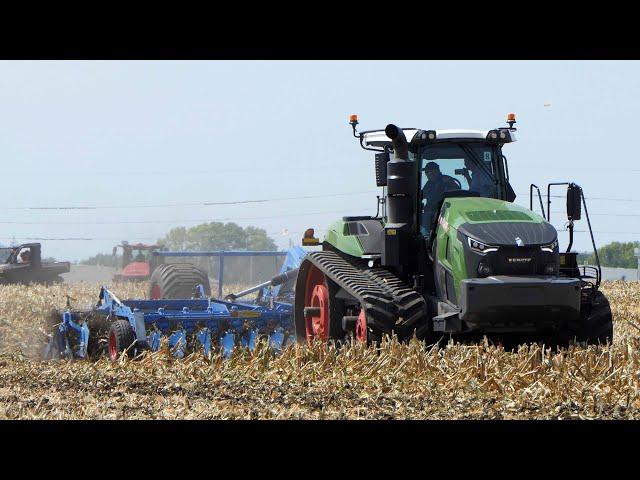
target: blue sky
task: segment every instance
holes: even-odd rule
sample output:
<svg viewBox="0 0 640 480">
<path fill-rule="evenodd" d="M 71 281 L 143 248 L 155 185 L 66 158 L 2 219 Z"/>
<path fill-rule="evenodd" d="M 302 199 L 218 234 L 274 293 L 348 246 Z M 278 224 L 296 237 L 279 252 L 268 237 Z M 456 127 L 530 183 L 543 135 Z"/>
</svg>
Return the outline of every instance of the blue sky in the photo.
<svg viewBox="0 0 640 480">
<path fill-rule="evenodd" d="M 222 219 L 265 228 L 282 248 L 298 240 L 307 226 L 322 232 L 330 221 L 346 214 L 374 214 L 376 190 L 372 154 L 360 149 L 347 123 L 349 113 L 359 113 L 362 129 L 382 128 L 390 122 L 407 127 L 488 129 L 503 125 L 507 112 L 517 113 L 518 142 L 504 148 L 518 202 L 528 206 L 528 184 L 572 180 L 584 186 L 597 243 L 640 240 L 640 166 L 636 142 L 640 112 L 640 62 L 527 61 L 202 61 L 198 62 L 0 61 L 0 150 L 3 180 L 0 189 L 0 243 L 30 238 L 92 238 L 79 241 L 42 241 L 47 255 L 76 261 L 98 252 L 107 252 L 121 240 L 153 242 L 172 227 Z M 205 203 L 350 193 L 354 194 L 238 205 L 201 205 Z M 102 208 L 86 210 L 30 210 L 21 207 L 89 206 Z M 575 246 L 580 250 L 589 248 L 587 234 L 578 234 Z M 563 200 L 557 199 L 552 211 L 563 211 Z M 563 227 L 562 214 L 554 214 L 554 224 Z M 112 208 L 134 204 L 141 208 Z M 166 208 L 153 205 L 183 204 Z M 585 221 L 576 228 L 586 230 Z"/>
</svg>

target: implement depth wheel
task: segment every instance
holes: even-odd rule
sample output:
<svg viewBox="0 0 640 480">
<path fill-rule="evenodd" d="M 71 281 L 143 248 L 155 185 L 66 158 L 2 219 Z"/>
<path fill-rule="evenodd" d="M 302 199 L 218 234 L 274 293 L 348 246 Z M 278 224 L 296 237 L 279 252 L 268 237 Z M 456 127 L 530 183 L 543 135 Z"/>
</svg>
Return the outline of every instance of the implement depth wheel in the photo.
<svg viewBox="0 0 640 480">
<path fill-rule="evenodd" d="M 133 330 L 128 321 L 124 320 L 117 320 L 110 326 L 108 341 L 108 353 L 110 361 L 116 361 L 122 352 L 126 351 L 128 356 L 133 357 L 133 344 L 135 340 L 135 336 Z"/>
<path fill-rule="evenodd" d="M 296 333 L 299 341 L 306 341 L 310 346 L 315 339 L 324 342 L 331 340 L 343 340 L 345 336 L 341 323 L 344 312 L 344 306 L 342 301 L 336 298 L 336 294 L 339 289 L 337 285 L 332 281 L 317 267 L 310 262 L 304 261 L 301 266 L 296 285 L 295 313 L 296 321 Z"/>
</svg>

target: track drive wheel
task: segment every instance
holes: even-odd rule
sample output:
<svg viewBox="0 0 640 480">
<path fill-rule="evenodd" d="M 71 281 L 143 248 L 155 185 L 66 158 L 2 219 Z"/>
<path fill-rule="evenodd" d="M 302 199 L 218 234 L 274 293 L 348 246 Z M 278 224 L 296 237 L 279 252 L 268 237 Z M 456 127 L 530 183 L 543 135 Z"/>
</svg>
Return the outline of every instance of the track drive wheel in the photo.
<svg viewBox="0 0 640 480">
<path fill-rule="evenodd" d="M 211 296 L 211 289 L 207 273 L 193 265 L 188 263 L 176 263 L 174 264 L 163 264 L 158 266 L 153 272 L 150 278 L 148 293 L 148 298 L 153 300 L 162 299 L 189 299 L 195 296 L 197 284 L 203 284 L 206 295 Z"/>
<path fill-rule="evenodd" d="M 602 292 L 598 291 L 593 296 L 588 313 L 581 316 L 581 320 L 575 336 L 577 341 L 589 344 L 604 344 L 613 342 L 613 327 L 612 314 L 609 302 Z"/>
<path fill-rule="evenodd" d="M 342 318 L 344 314 L 344 303 L 335 297 L 339 287 L 332 281 L 317 267 L 310 262 L 303 261 L 297 279 L 296 286 L 295 309 L 296 334 L 298 341 L 305 342 L 310 345 L 315 340 L 326 342 L 332 340 L 343 340 L 346 335 L 342 327 Z"/>
<path fill-rule="evenodd" d="M 133 330 L 128 321 L 120 319 L 112 323 L 109 331 L 108 348 L 108 353 L 110 361 L 116 361 L 122 352 L 126 351 L 128 356 L 133 356 L 133 348 L 130 348 L 135 340 L 135 336 Z"/>
</svg>

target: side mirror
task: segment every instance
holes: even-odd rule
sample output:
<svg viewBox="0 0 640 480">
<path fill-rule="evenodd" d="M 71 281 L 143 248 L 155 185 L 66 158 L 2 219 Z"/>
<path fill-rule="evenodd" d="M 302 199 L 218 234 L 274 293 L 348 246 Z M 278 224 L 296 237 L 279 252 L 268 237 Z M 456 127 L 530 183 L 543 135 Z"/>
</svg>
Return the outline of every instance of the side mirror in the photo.
<svg viewBox="0 0 640 480">
<path fill-rule="evenodd" d="M 572 221 L 581 219 L 582 191 L 581 187 L 573 183 L 568 185 L 567 194 L 567 201 L 566 205 L 567 209 L 567 216 L 568 220 Z"/>
<path fill-rule="evenodd" d="M 376 184 L 378 187 L 382 187 L 387 186 L 387 164 L 390 160 L 389 150 L 386 149 L 382 152 L 375 154 L 375 164 Z"/>
</svg>

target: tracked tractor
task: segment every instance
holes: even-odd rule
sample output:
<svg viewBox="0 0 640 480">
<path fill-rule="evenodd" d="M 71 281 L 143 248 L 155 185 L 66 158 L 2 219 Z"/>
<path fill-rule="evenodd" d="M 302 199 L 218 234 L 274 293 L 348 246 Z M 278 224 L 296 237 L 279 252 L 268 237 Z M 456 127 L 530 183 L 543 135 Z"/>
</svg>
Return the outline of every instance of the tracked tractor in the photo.
<svg viewBox="0 0 640 480">
<path fill-rule="evenodd" d="M 402 129 L 390 123 L 384 130 L 357 131 L 357 115 L 350 118 L 353 133 L 363 149 L 374 152 L 377 185 L 384 188 L 376 216 L 349 216 L 330 224 L 319 251 L 309 253 L 301 263 L 295 287 L 294 315 L 297 339 L 302 342 L 340 340 L 353 336 L 362 342 L 378 342 L 386 335 L 396 335 L 401 341 L 416 336 L 432 344 L 446 338 L 487 337 L 503 341 L 541 341 L 559 345 L 574 341 L 594 343 L 612 342 L 612 316 L 608 301 L 600 291 L 600 266 L 578 267 L 576 253 L 571 252 L 574 222 L 581 219 L 583 206 L 594 250 L 598 257 L 582 189 L 574 183 L 550 184 L 547 189 L 547 213 L 538 186 L 530 186 L 530 209 L 514 204 L 516 195 L 509 181 L 509 172 L 503 148 L 516 140 L 515 115 L 509 114 L 507 126 L 485 131 Z M 566 251 L 560 252 L 557 232 L 550 222 L 551 188 L 567 186 L 567 213 L 570 241 Z M 533 211 L 534 191 L 539 198 L 540 214 Z"/>
</svg>

